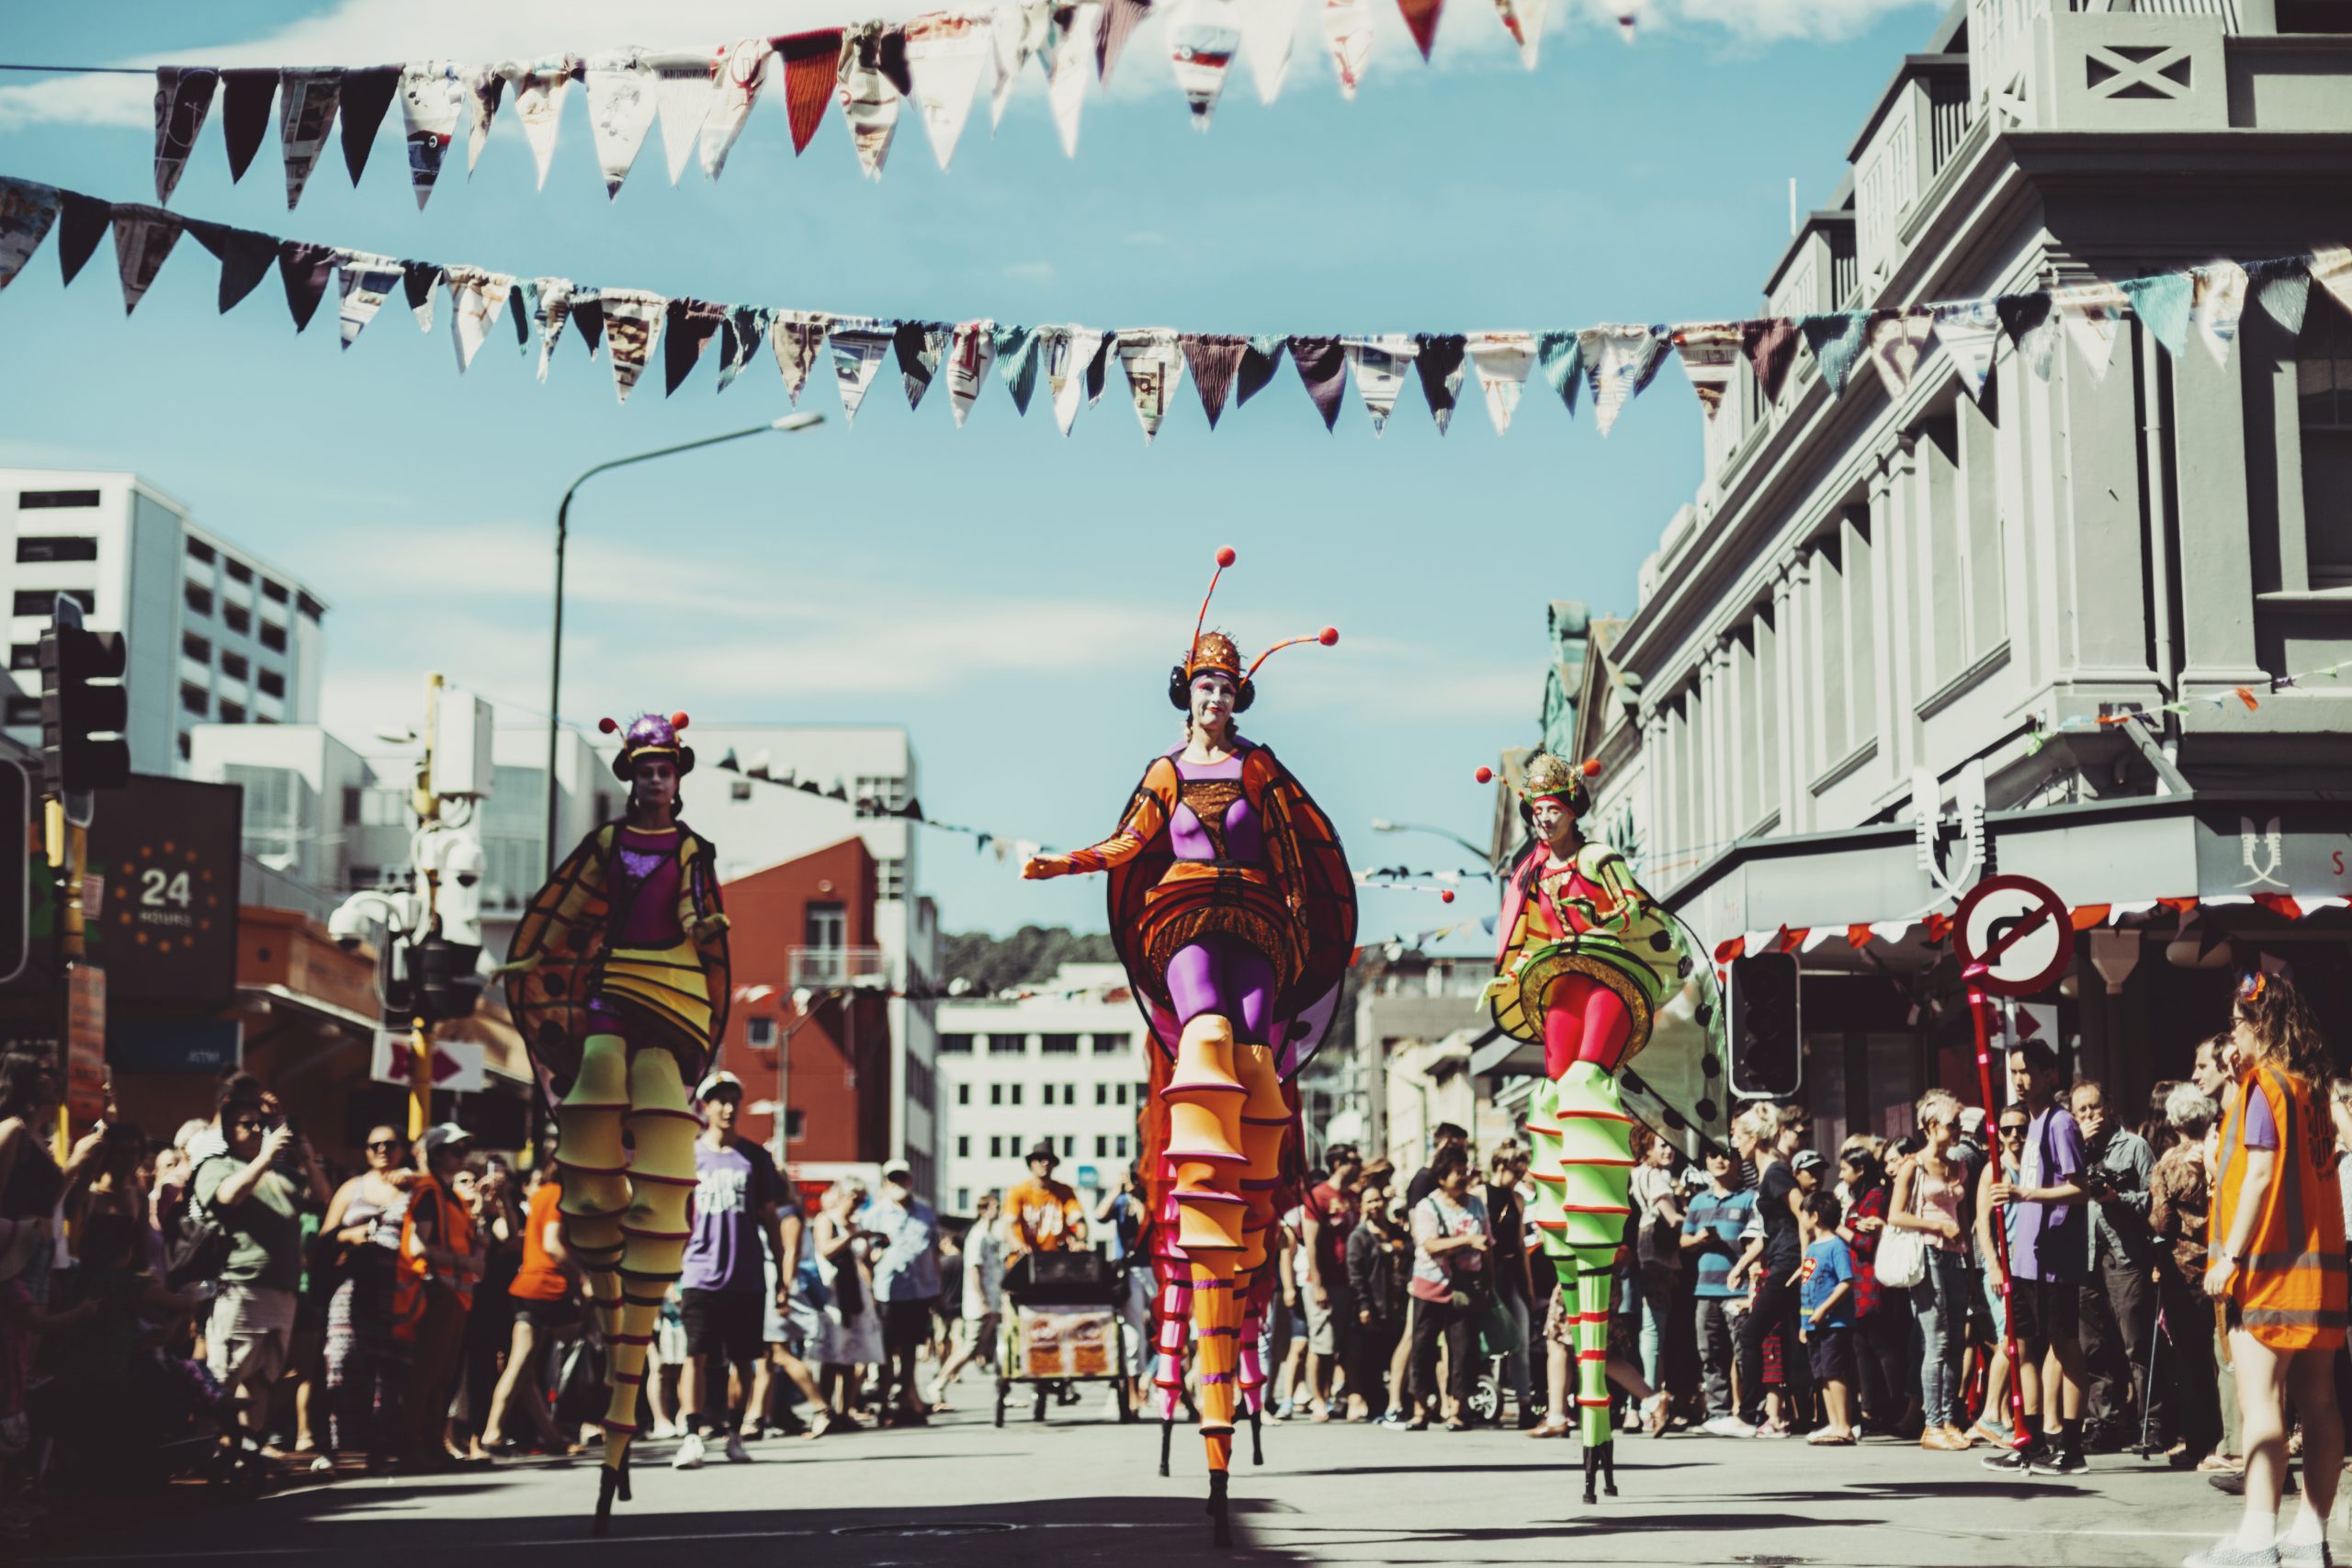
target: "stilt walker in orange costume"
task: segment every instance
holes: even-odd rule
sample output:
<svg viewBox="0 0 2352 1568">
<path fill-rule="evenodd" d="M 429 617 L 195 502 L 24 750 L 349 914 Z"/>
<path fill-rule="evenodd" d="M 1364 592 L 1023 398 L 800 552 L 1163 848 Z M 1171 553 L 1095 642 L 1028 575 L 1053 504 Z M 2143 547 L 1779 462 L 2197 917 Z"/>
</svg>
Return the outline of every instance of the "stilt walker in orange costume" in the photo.
<svg viewBox="0 0 2352 1568">
<path fill-rule="evenodd" d="M 679 780 L 694 767 L 694 752 L 678 739 L 687 716 L 647 715 L 628 725 L 613 771 L 631 786 L 627 818 L 597 828 L 533 898 L 517 928 L 505 974 L 511 1006 L 547 1093 L 556 1100 L 565 1244 L 581 1269 L 609 1350 L 611 1392 L 594 1530 L 604 1534 L 613 1501 L 629 1499 L 627 1460 L 655 1324 L 690 1235 L 698 1122 L 685 1087 L 699 1080 L 725 1021 L 729 970 L 713 850 L 677 819 Z"/>
<path fill-rule="evenodd" d="M 1270 750 L 1239 737 L 1234 721 L 1255 699 L 1254 675 L 1272 651 L 1302 642 L 1337 643 L 1334 628 L 1278 644 L 1245 670 L 1232 638 L 1205 627 L 1206 598 L 1189 649 L 1169 677 L 1170 701 L 1188 715 L 1184 744 L 1151 762 L 1111 839 L 1071 854 L 1032 857 L 1023 870 L 1030 879 L 1108 871 L 1111 931 L 1158 1044 L 1143 1118 L 1144 1168 L 1153 1212 L 1173 1237 L 1159 1247 L 1160 1287 L 1154 1311 L 1164 1445 L 1183 1386 L 1186 1317 L 1198 1342 L 1198 1409 L 1209 1464 L 1216 1542 L 1229 1545 L 1227 1483 L 1237 1412 L 1263 1381 L 1248 1332 L 1274 1287 L 1267 1247 L 1279 1211 L 1295 1200 L 1303 1162 L 1294 1077 L 1313 1053 L 1334 1010 L 1354 942 L 1354 886 L 1332 825 Z M 1220 549 L 1210 592 L 1236 553 Z"/>
</svg>

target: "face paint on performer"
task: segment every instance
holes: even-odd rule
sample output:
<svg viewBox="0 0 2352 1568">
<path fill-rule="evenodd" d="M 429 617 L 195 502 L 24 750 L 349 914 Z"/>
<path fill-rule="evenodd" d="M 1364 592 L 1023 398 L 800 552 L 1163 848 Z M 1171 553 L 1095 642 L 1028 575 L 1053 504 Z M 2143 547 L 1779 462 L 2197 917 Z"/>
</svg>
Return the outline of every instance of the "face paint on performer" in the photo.
<svg viewBox="0 0 2352 1568">
<path fill-rule="evenodd" d="M 650 755 L 638 760 L 632 771 L 632 802 L 637 813 L 658 822 L 667 820 L 677 800 L 679 780 L 674 758 L 668 755 Z"/>
<path fill-rule="evenodd" d="M 1190 713 L 1195 731 L 1211 738 L 1227 733 L 1238 699 L 1238 686 L 1231 677 L 1220 671 L 1204 671 L 1192 680 Z"/>
<path fill-rule="evenodd" d="M 1565 802 L 1555 796 L 1540 796 L 1530 804 L 1531 821 L 1534 831 L 1551 850 L 1558 851 L 1570 843 L 1574 836 L 1577 815 Z"/>
</svg>

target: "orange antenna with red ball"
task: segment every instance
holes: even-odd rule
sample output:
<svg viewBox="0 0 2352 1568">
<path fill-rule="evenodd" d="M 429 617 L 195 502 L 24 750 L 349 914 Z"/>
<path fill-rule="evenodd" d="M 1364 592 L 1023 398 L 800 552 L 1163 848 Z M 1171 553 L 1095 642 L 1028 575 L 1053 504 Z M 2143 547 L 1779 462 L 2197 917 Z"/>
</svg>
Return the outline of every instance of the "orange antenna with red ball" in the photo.
<svg viewBox="0 0 2352 1568">
<path fill-rule="evenodd" d="M 619 732 L 620 727 L 619 722 L 609 716 L 605 716 L 598 721 L 598 728 L 600 732 L 607 735 Z"/>
<path fill-rule="evenodd" d="M 1216 567 L 1208 591 L 1204 595 L 1196 624 L 1195 632 L 1186 660 L 1186 670 L 1192 669 L 1196 659 L 1202 632 L 1205 625 L 1206 612 L 1223 570 L 1233 565 L 1238 558 L 1235 549 L 1228 546 L 1219 547 L 1215 554 Z"/>
<path fill-rule="evenodd" d="M 690 721 L 688 714 L 682 712 L 675 712 L 671 715 L 671 722 L 673 731 L 681 731 L 688 728 Z"/>
<path fill-rule="evenodd" d="M 1326 626 L 1318 632 L 1291 638 L 1274 644 L 1263 651 L 1244 674 L 1244 681 L 1253 678 L 1257 671 L 1274 653 L 1283 649 L 1304 643 L 1315 642 L 1326 647 L 1335 646 L 1340 635 L 1336 627 Z"/>
<path fill-rule="evenodd" d="M 1495 776 L 1492 767 L 1482 765 L 1476 769 L 1474 775 L 1475 782 L 1480 784 L 1490 784 Z"/>
</svg>

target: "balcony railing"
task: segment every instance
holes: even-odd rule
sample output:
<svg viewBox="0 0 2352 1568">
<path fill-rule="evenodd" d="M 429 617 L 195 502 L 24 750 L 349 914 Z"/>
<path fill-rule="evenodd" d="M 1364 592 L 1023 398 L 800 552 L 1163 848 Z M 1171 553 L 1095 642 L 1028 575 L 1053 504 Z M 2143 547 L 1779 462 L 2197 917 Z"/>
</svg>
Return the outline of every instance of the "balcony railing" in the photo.
<svg viewBox="0 0 2352 1568">
<path fill-rule="evenodd" d="M 787 949 L 787 967 L 790 986 L 812 987 L 865 984 L 878 986 L 888 984 L 889 968 L 887 953 L 878 946 L 797 946 Z"/>
</svg>

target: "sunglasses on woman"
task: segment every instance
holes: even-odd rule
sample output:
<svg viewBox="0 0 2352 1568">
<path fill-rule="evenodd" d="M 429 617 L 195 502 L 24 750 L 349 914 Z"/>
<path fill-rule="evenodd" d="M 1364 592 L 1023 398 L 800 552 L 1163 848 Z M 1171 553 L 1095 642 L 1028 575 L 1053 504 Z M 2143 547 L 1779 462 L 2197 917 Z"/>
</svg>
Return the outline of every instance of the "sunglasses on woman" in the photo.
<svg viewBox="0 0 2352 1568">
<path fill-rule="evenodd" d="M 2005 1124 L 1999 1125 L 1998 1132 L 2002 1139 L 2022 1139 L 2028 1130 L 2025 1124 Z"/>
</svg>

